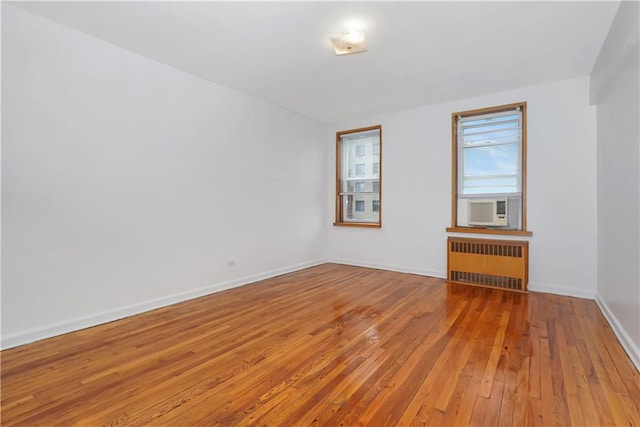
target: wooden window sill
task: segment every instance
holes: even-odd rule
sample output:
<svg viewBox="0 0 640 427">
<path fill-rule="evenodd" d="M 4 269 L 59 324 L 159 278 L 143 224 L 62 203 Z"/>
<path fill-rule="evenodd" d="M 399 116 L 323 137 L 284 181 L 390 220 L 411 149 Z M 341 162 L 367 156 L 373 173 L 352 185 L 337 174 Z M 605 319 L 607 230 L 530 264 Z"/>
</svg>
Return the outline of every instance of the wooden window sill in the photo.
<svg viewBox="0 0 640 427">
<path fill-rule="evenodd" d="M 528 236 L 532 236 L 532 232 L 524 230 L 509 230 L 493 229 L 473 227 L 447 227 L 446 232 L 479 234 L 500 235 Z"/>
<path fill-rule="evenodd" d="M 377 223 L 371 223 L 349 222 L 334 222 L 333 225 L 336 226 L 354 227 L 369 228 L 381 228 L 381 224 Z"/>
</svg>

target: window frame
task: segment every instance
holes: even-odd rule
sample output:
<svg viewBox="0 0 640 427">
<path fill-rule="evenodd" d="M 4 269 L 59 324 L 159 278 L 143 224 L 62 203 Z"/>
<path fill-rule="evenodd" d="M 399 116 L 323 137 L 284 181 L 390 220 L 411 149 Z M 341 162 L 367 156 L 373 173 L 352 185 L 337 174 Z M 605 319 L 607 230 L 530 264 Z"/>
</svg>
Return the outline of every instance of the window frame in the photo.
<svg viewBox="0 0 640 427">
<path fill-rule="evenodd" d="M 527 102 L 521 102 L 452 113 L 451 119 L 452 133 L 452 176 L 451 189 L 452 193 L 451 198 L 451 227 L 446 228 L 446 232 L 472 233 L 507 235 L 532 236 L 531 232 L 527 230 L 527 197 L 526 199 L 527 168 Z M 458 212 L 459 184 L 459 173 L 458 169 L 459 163 L 458 130 L 458 119 L 473 116 L 477 116 L 495 113 L 505 112 L 521 108 L 522 116 L 521 159 L 521 230 L 507 230 L 482 227 L 457 226 Z"/>
<path fill-rule="evenodd" d="M 376 125 L 374 126 L 364 127 L 336 132 L 336 143 L 335 148 L 336 152 L 335 163 L 336 167 L 335 204 L 335 219 L 334 226 L 360 227 L 365 228 L 382 228 L 382 171 L 383 167 L 382 162 L 382 125 Z M 345 135 L 371 131 L 376 131 L 377 129 L 379 136 L 378 146 L 379 145 L 378 155 L 379 171 L 375 178 L 379 183 L 379 191 L 377 192 L 379 205 L 378 217 L 377 221 L 343 221 L 344 211 L 340 193 L 342 185 L 341 170 L 342 163 L 341 154 L 341 137 Z"/>
</svg>

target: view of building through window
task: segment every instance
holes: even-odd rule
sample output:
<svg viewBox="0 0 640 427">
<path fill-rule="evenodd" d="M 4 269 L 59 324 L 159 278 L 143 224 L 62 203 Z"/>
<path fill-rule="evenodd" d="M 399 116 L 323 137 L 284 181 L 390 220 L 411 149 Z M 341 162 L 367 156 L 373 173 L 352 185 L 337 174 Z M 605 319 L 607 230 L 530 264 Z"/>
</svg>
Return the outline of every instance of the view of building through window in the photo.
<svg viewBox="0 0 640 427">
<path fill-rule="evenodd" d="M 338 179 L 337 188 L 337 218 L 336 223 L 356 223 L 379 224 L 380 220 L 380 127 L 375 127 L 354 131 L 339 132 L 337 140 L 338 147 L 337 172 Z"/>
</svg>

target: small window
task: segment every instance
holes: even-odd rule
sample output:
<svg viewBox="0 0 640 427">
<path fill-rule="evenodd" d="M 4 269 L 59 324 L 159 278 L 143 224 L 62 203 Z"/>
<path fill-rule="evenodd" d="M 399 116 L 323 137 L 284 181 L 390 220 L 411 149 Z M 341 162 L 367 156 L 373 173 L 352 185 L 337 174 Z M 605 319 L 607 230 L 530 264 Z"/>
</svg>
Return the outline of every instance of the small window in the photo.
<svg viewBox="0 0 640 427">
<path fill-rule="evenodd" d="M 381 126 L 372 126 L 372 127 L 336 132 L 336 219 L 334 225 L 343 226 L 381 227 L 381 203 L 380 190 L 382 175 L 381 158 Z"/>
<path fill-rule="evenodd" d="M 525 195 L 526 191 L 526 102 L 457 113 L 452 114 L 453 128 L 453 150 L 452 227 L 467 227 L 489 229 L 499 234 L 500 230 L 526 231 Z"/>
</svg>

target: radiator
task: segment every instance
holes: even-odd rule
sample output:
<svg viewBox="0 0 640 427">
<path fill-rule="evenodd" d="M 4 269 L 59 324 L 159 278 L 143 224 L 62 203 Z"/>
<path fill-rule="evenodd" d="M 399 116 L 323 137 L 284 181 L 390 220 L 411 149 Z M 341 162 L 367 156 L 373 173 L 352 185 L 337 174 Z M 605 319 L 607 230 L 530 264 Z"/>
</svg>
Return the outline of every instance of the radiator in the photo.
<svg viewBox="0 0 640 427">
<path fill-rule="evenodd" d="M 524 292 L 527 292 L 528 276 L 528 241 L 478 239 L 449 237 L 447 243 L 448 247 L 447 254 L 447 281 L 454 283 L 466 284 Z"/>
</svg>

